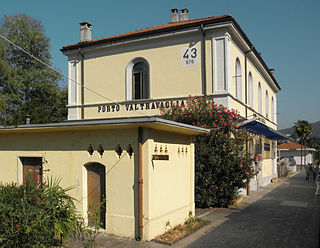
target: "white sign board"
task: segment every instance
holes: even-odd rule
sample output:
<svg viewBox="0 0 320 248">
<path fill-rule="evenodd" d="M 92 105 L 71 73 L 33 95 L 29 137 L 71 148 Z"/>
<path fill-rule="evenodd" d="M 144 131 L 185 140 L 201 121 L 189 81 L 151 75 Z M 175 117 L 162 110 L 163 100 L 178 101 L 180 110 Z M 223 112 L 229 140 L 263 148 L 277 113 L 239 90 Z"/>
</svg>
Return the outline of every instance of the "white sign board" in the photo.
<svg viewBox="0 0 320 248">
<path fill-rule="evenodd" d="M 182 48 L 182 55 L 181 60 L 182 58 L 182 66 L 189 66 L 196 65 L 198 63 L 199 51 L 198 47 L 196 46 L 191 46 L 193 47 Z"/>
</svg>

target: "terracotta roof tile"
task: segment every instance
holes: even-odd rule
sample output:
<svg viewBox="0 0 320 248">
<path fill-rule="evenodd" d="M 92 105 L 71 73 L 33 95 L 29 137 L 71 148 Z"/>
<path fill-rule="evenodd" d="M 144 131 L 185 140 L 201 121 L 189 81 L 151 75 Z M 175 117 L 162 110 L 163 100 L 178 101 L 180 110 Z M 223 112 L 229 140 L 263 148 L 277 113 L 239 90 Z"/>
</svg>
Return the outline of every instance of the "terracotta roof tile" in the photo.
<svg viewBox="0 0 320 248">
<path fill-rule="evenodd" d="M 81 47 L 87 47 L 92 45 L 96 45 L 115 41 L 128 38 L 135 37 L 143 36 L 144 34 L 157 33 L 163 32 L 169 30 L 173 30 L 186 27 L 195 25 L 200 24 L 206 24 L 208 21 L 208 24 L 219 22 L 230 21 L 234 24 L 246 41 L 250 47 L 252 47 L 254 53 L 262 64 L 271 78 L 272 78 L 277 88 L 281 91 L 281 89 L 274 76 L 270 71 L 268 67 L 249 39 L 237 23 L 233 18 L 232 15 L 223 15 L 219 16 L 216 16 L 197 19 L 177 22 L 165 24 L 157 26 L 151 27 L 146 28 L 130 32 L 116 35 L 104 38 L 89 41 L 85 42 L 81 42 L 65 46 L 61 50 L 62 52 L 70 50 L 77 49 Z"/>
<path fill-rule="evenodd" d="M 288 143 L 282 144 L 277 146 L 278 150 L 286 150 L 290 149 L 290 150 L 292 149 L 299 150 L 301 149 L 301 145 L 297 143 L 293 142 Z M 306 146 L 302 146 L 303 149 L 309 150 L 313 150 L 314 149 Z"/>
<path fill-rule="evenodd" d="M 146 33 L 152 31 L 156 31 L 172 27 L 181 27 L 188 24 L 200 23 L 200 22 L 213 20 L 226 18 L 227 17 L 233 17 L 230 15 L 221 15 L 223 16 L 218 16 L 203 18 L 185 21 L 183 21 L 171 23 L 155 26 L 142 29 L 129 32 L 112 36 L 104 38 L 93 40 L 84 43 L 87 43 L 85 44 L 95 43 L 101 41 L 106 41 L 117 38 L 123 38 L 127 36 Z M 62 49 L 64 49 L 81 44 L 82 43 L 76 43 L 74 44 L 68 45 L 63 47 Z"/>
</svg>

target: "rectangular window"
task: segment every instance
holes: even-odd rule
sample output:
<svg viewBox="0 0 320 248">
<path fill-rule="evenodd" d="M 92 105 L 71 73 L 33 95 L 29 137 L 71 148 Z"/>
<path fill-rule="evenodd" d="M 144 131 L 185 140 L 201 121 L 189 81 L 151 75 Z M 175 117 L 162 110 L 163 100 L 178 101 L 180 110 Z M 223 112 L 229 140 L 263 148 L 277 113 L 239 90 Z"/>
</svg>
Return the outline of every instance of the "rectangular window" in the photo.
<svg viewBox="0 0 320 248">
<path fill-rule="evenodd" d="M 137 72 L 133 74 L 134 78 L 134 99 L 142 99 L 143 94 L 142 89 L 143 89 L 142 74 L 141 72 Z"/>
<path fill-rule="evenodd" d="M 77 82 L 77 61 L 75 60 L 71 61 L 69 61 L 69 72 L 68 72 L 70 79 L 68 79 L 68 95 L 69 101 L 68 99 L 68 104 L 71 105 L 77 104 L 77 88 L 78 86 L 76 82 Z"/>
<path fill-rule="evenodd" d="M 226 90 L 226 78 L 225 65 L 226 61 L 225 46 L 225 40 L 223 37 L 222 39 L 218 39 L 214 42 L 216 42 L 216 48 L 215 52 L 216 56 L 215 58 L 216 70 L 215 69 L 216 77 L 215 90 L 220 91 Z"/>
<path fill-rule="evenodd" d="M 258 154 L 262 154 L 262 142 L 260 138 L 256 141 L 255 149 L 255 153 Z"/>
<path fill-rule="evenodd" d="M 42 158 L 40 157 L 21 157 L 20 159 L 22 163 L 23 167 L 23 182 L 24 184 L 28 181 L 26 180 L 30 180 L 31 183 L 37 184 L 41 182 L 42 182 Z"/>
</svg>

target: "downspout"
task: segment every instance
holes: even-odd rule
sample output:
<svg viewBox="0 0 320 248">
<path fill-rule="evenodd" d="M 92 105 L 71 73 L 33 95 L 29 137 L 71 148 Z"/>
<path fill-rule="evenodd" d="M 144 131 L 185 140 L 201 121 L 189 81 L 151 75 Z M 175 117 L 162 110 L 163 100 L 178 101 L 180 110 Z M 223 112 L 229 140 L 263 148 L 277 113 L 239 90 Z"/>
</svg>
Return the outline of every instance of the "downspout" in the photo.
<svg viewBox="0 0 320 248">
<path fill-rule="evenodd" d="M 247 90 L 248 92 L 247 71 L 247 54 L 253 50 L 251 49 L 245 52 L 245 119 L 247 119 L 248 115 L 248 106 L 247 108 L 248 100 L 248 95 Z M 247 195 L 251 194 L 250 193 L 250 180 L 248 180 L 247 185 Z M 248 153 L 248 143 L 247 136 L 245 142 L 246 146 L 246 150 Z"/>
<path fill-rule="evenodd" d="M 281 171 L 280 156 L 280 150 L 278 150 L 278 165 L 280 166 L 277 166 L 277 175 L 278 173 L 277 177 L 280 178 L 281 176 Z M 279 167 L 279 171 L 278 169 Z"/>
<path fill-rule="evenodd" d="M 248 102 L 248 84 L 247 80 L 248 82 L 247 71 L 247 54 L 251 52 L 252 51 L 254 50 L 252 49 L 249 50 L 244 53 L 245 55 L 245 117 L 247 120 L 248 114 L 248 110 L 247 106 Z"/>
<path fill-rule="evenodd" d="M 206 74 L 206 50 L 205 37 L 205 33 L 203 24 L 201 24 L 200 29 L 202 35 L 201 50 L 202 69 L 202 80 L 203 94 L 206 99 L 207 96 L 207 91 Z"/>
<path fill-rule="evenodd" d="M 139 127 L 138 130 L 138 193 L 139 203 L 139 207 L 138 211 L 139 211 L 138 215 L 139 227 L 139 235 L 138 240 L 140 240 L 140 242 L 143 238 L 143 176 L 142 169 L 143 171 L 142 162 L 142 139 L 143 131 L 142 127 Z"/>
<path fill-rule="evenodd" d="M 84 119 L 84 53 L 83 55 L 82 50 L 83 49 L 79 48 L 79 53 L 81 56 L 81 119 Z"/>
</svg>

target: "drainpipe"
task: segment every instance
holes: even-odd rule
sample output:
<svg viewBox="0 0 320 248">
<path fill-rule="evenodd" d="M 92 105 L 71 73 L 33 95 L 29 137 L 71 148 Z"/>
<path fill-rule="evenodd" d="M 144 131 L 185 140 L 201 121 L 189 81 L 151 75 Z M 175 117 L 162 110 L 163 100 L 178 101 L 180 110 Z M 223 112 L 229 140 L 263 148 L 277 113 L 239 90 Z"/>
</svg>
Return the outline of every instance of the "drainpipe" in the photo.
<svg viewBox="0 0 320 248">
<path fill-rule="evenodd" d="M 142 169 L 143 171 L 142 162 L 142 139 L 143 131 L 142 127 L 139 127 L 138 130 L 138 188 L 139 208 L 138 218 L 139 222 L 139 235 L 138 240 L 140 240 L 140 242 L 143 238 L 143 176 Z"/>
<path fill-rule="evenodd" d="M 202 54 L 201 52 L 202 62 L 202 78 L 203 94 L 206 99 L 207 95 L 207 91 L 206 76 L 206 52 L 205 37 L 205 33 L 203 24 L 201 24 L 200 29 L 202 36 L 201 48 Z"/>
<path fill-rule="evenodd" d="M 249 50 L 244 53 L 245 55 L 245 119 L 247 119 L 248 115 L 248 110 L 247 106 L 248 102 L 248 95 L 247 90 L 248 92 L 248 88 L 247 83 L 248 85 L 247 78 L 247 54 L 253 50 L 251 49 Z M 250 193 L 250 180 L 248 180 L 247 185 L 247 195 L 251 194 Z M 246 151 L 248 151 L 248 142 L 247 137 L 245 141 L 246 147 Z"/>
<path fill-rule="evenodd" d="M 245 116 L 246 120 L 248 116 L 247 110 L 248 112 L 247 108 L 248 100 L 248 84 L 247 80 L 248 82 L 247 75 L 247 54 L 251 52 L 252 51 L 254 50 L 251 49 L 249 50 L 244 53 L 245 55 Z"/>
<path fill-rule="evenodd" d="M 250 178 L 247 182 L 247 195 L 251 194 L 250 193 Z M 248 140 L 246 136 L 245 141 L 245 147 L 247 153 L 248 151 Z M 247 111 L 247 108 L 246 109 Z"/>
<path fill-rule="evenodd" d="M 79 48 L 79 53 L 81 56 L 81 118 L 83 121 L 84 117 L 84 53 L 83 55 L 82 50 L 83 49 Z"/>
</svg>

